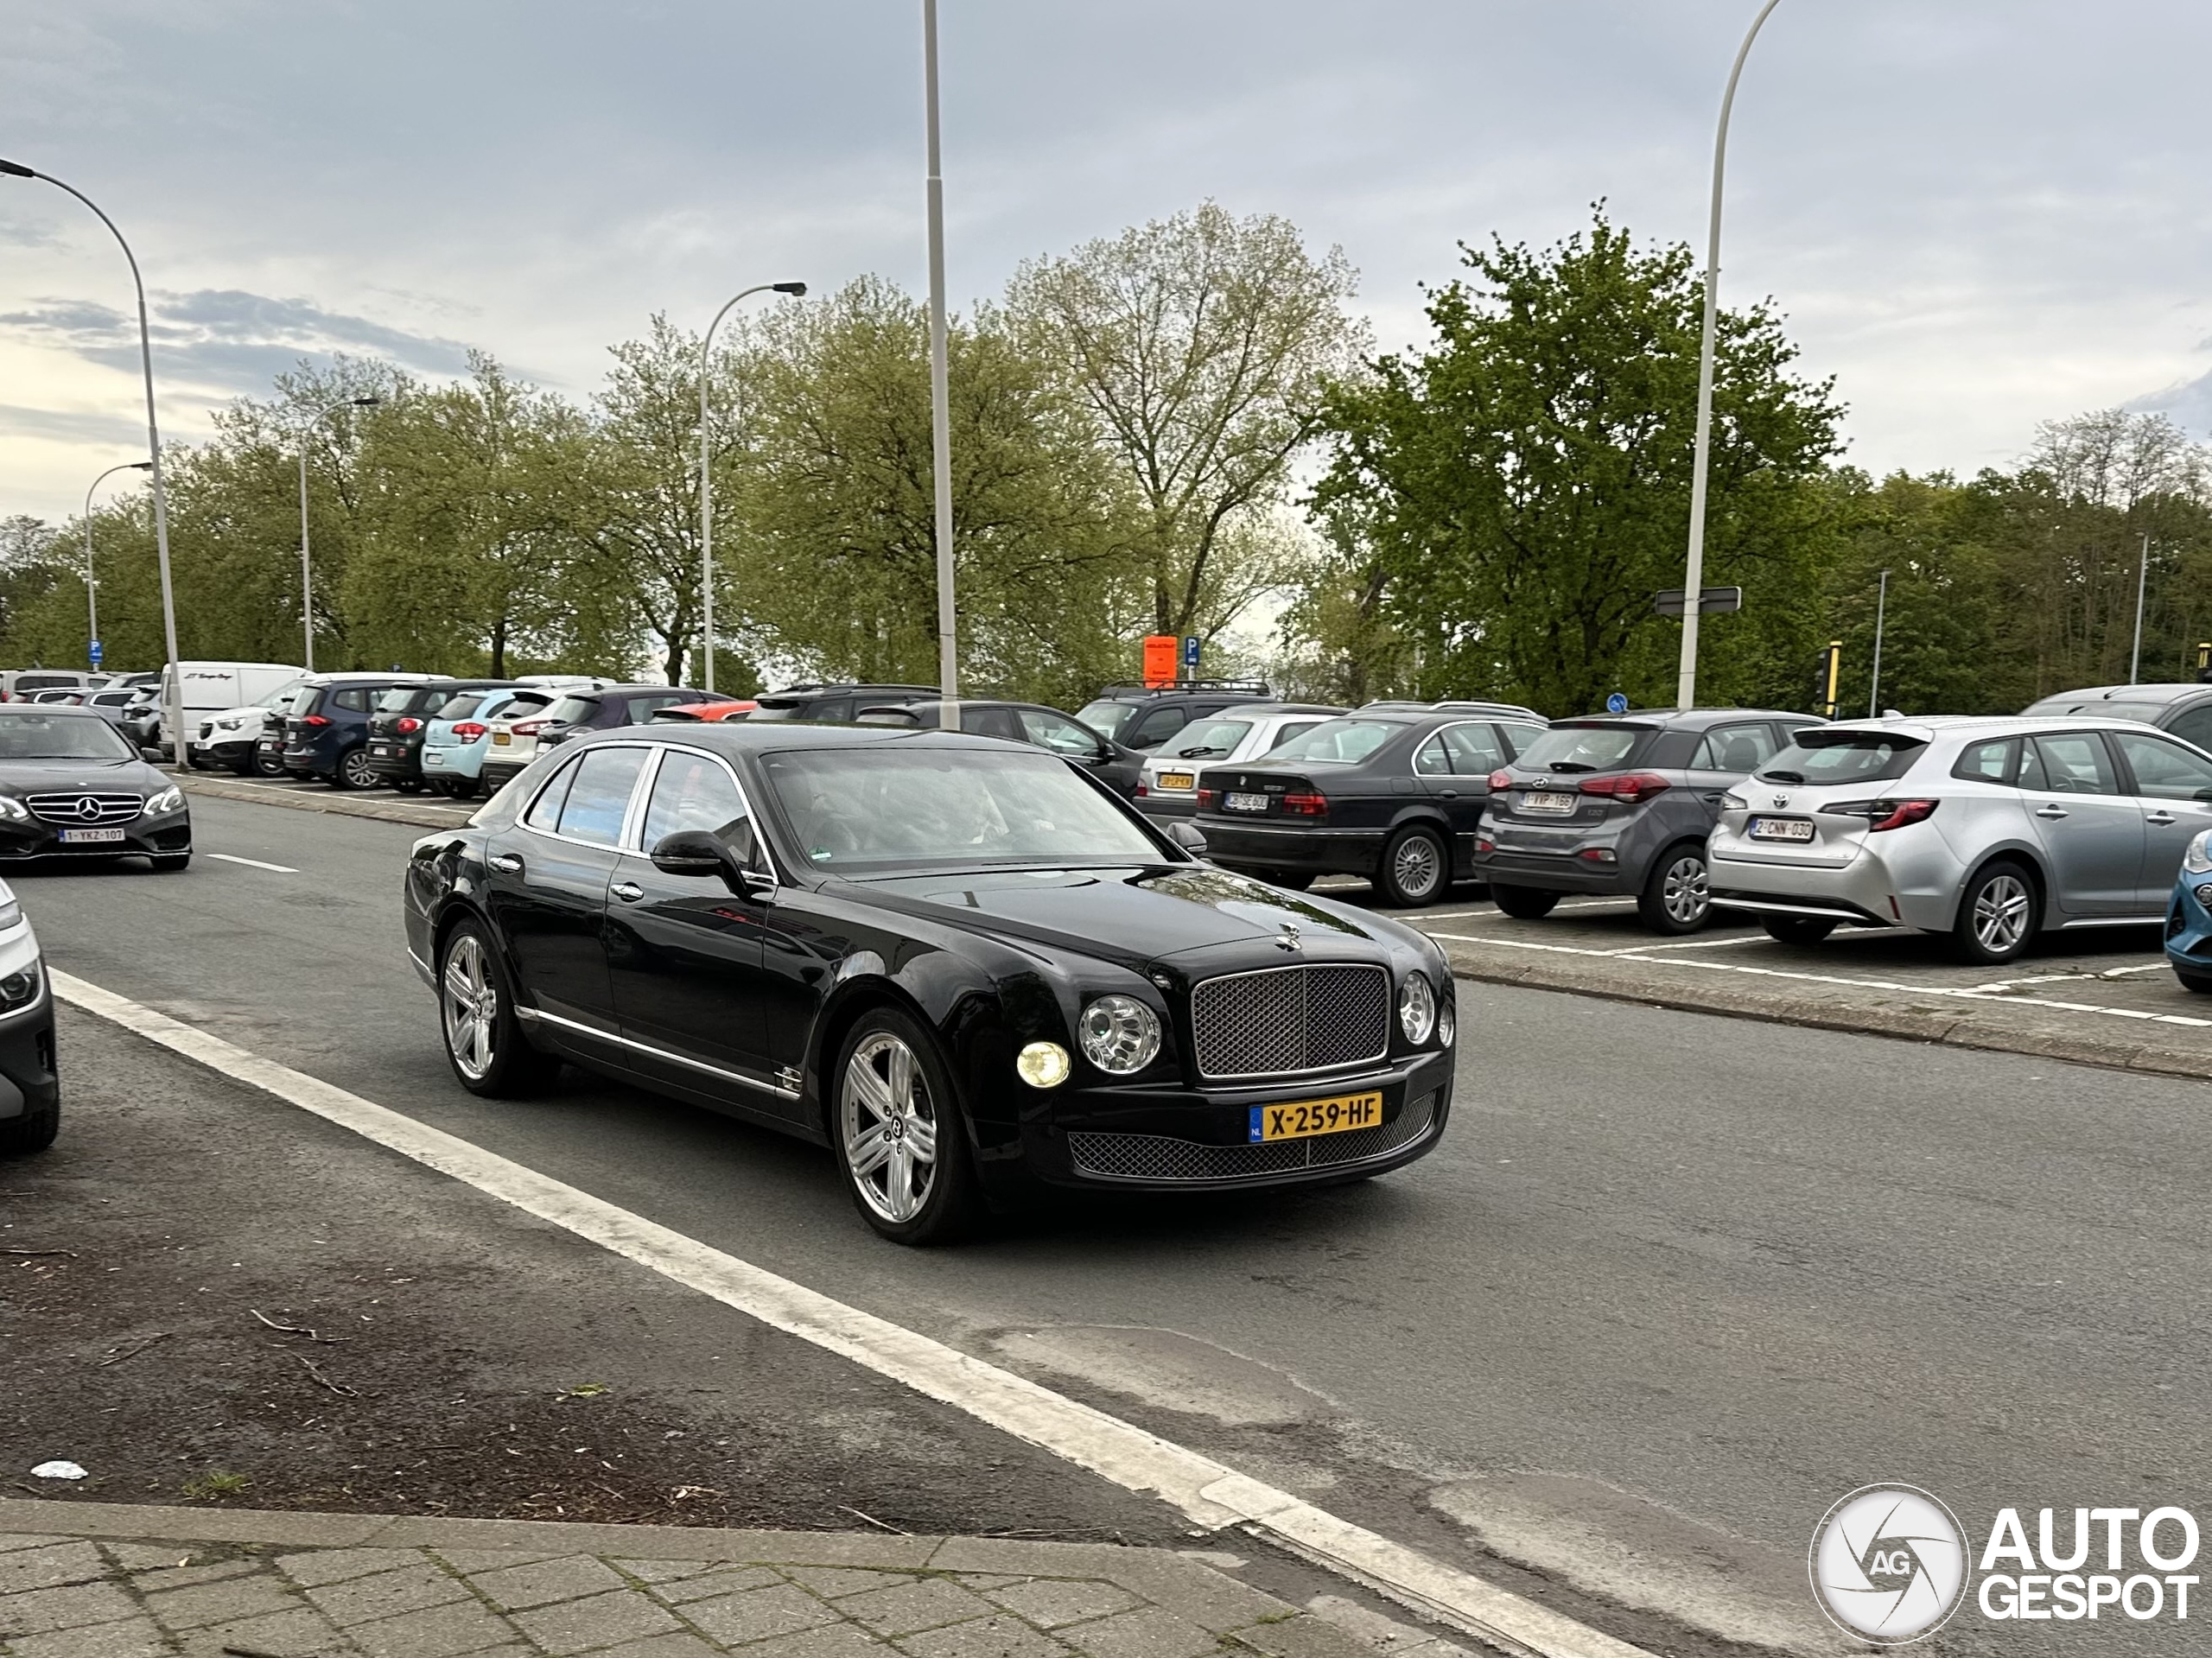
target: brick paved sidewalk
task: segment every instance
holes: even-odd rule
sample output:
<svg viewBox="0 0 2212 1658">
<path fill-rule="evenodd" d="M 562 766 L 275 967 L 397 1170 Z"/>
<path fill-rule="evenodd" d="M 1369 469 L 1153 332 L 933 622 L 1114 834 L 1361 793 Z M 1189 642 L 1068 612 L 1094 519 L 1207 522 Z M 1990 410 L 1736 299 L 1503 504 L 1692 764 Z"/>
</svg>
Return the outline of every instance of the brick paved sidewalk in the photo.
<svg viewBox="0 0 2212 1658">
<path fill-rule="evenodd" d="M 790 1533 L 153 1508 L 82 1502 L 0 1500 L 0 1652 L 16 1658 L 219 1658 L 226 1654 L 296 1658 L 1201 1658 L 1217 1652 L 1260 1658 L 1376 1658 L 1378 1648 L 1428 1658 L 1463 1658 L 1456 1647 L 1345 1606 L 1363 1638 L 1180 1554 L 1155 1550 L 1002 1540 Z"/>
</svg>

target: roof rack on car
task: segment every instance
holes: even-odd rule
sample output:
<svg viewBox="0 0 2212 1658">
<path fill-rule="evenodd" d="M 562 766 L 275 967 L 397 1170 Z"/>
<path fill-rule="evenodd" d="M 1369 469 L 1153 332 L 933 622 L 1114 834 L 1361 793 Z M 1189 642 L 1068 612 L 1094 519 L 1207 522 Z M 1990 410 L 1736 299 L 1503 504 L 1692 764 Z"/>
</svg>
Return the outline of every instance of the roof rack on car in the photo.
<svg viewBox="0 0 2212 1658">
<path fill-rule="evenodd" d="M 1272 696 L 1275 693 L 1265 681 L 1228 679 L 1179 679 L 1171 683 L 1155 685 L 1135 683 L 1108 684 L 1098 694 L 1101 698 L 1130 695 L 1155 695 L 1189 691 L 1227 690 Z"/>
</svg>

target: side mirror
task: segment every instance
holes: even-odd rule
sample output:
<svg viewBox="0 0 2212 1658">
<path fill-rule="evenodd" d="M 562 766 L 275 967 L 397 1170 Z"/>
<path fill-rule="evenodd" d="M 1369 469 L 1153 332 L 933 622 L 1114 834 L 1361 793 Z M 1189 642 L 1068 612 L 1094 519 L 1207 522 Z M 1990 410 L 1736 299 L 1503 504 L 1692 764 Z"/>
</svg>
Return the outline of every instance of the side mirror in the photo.
<svg viewBox="0 0 2212 1658">
<path fill-rule="evenodd" d="M 676 876 L 712 876 L 733 870 L 734 861 L 721 842 L 712 835 L 703 830 L 683 830 L 665 836 L 651 849 L 650 860 L 660 873 Z"/>
<path fill-rule="evenodd" d="M 168 754 L 165 748 L 149 746 L 140 746 L 138 751 L 142 759 L 150 763 L 159 764 L 168 761 Z"/>
<path fill-rule="evenodd" d="M 1203 833 L 1192 823 L 1186 821 L 1178 820 L 1170 823 L 1167 831 L 1170 839 L 1196 857 L 1204 857 L 1207 848 L 1206 840 Z"/>
</svg>

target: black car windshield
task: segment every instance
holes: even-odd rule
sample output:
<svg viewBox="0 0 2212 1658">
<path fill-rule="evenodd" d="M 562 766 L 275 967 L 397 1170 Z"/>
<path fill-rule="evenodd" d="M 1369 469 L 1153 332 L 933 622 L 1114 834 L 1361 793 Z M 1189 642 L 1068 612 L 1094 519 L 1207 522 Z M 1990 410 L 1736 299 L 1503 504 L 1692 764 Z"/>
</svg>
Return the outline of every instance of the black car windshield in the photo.
<svg viewBox="0 0 2212 1658">
<path fill-rule="evenodd" d="M 562 697 L 545 710 L 544 718 L 550 723 L 575 723 L 588 721 L 599 713 L 602 703 L 597 696 L 568 695 Z"/>
<path fill-rule="evenodd" d="M 1560 724 L 1546 729 L 1522 749 L 1515 763 L 1521 769 L 1566 773 L 1578 773 L 1611 771 L 1628 765 L 1642 742 L 1652 734 L 1649 727 Z"/>
<path fill-rule="evenodd" d="M 770 754 L 761 767 L 805 858 L 817 868 L 850 873 L 1010 864 L 1078 865 L 1154 864 L 1169 861 L 1148 835 L 1059 759 L 1043 753 L 995 753 L 895 740 L 862 746 Z"/>
<path fill-rule="evenodd" d="M 107 721 L 96 717 L 70 717 L 26 712 L 0 714 L 0 761 L 48 759 L 119 760 L 137 758 L 136 752 Z"/>
<path fill-rule="evenodd" d="M 1326 721 L 1277 748 L 1266 756 L 1269 761 L 1350 764 L 1365 759 L 1408 727 L 1402 722 L 1369 719 L 1344 718 Z"/>
<path fill-rule="evenodd" d="M 1076 716 L 1078 721 L 1110 739 L 1118 740 L 1121 728 L 1141 706 L 1134 702 L 1103 699 L 1087 704 Z"/>
<path fill-rule="evenodd" d="M 1810 730 L 1799 734 L 1796 742 L 1779 753 L 1756 775 L 1760 781 L 1794 785 L 1855 784 L 1884 780 L 1902 776 L 1925 746 L 1925 740 L 1889 732 L 1837 730 Z"/>
</svg>

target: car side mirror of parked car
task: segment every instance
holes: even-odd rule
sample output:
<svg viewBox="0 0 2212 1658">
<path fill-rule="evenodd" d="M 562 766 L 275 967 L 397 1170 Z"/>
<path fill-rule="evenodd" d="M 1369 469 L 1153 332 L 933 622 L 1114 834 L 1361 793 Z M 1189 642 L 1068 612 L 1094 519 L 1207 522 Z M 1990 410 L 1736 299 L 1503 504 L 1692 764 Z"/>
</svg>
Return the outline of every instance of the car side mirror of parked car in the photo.
<svg viewBox="0 0 2212 1658">
<path fill-rule="evenodd" d="M 1177 844 L 1198 857 L 1204 857 L 1207 848 L 1206 839 L 1202 832 L 1193 824 L 1185 821 L 1174 821 L 1168 825 L 1168 835 Z"/>
<path fill-rule="evenodd" d="M 159 764 L 166 761 L 168 758 L 167 751 L 160 747 L 141 745 L 138 751 L 142 759 L 150 763 Z"/>
<path fill-rule="evenodd" d="M 682 830 L 665 836 L 653 847 L 649 857 L 657 869 L 670 875 L 702 877 L 719 875 L 732 892 L 759 899 L 773 893 L 776 884 L 771 873 L 754 867 L 754 842 L 750 822 L 741 822 L 728 831 L 728 840 L 702 830 Z"/>
</svg>

